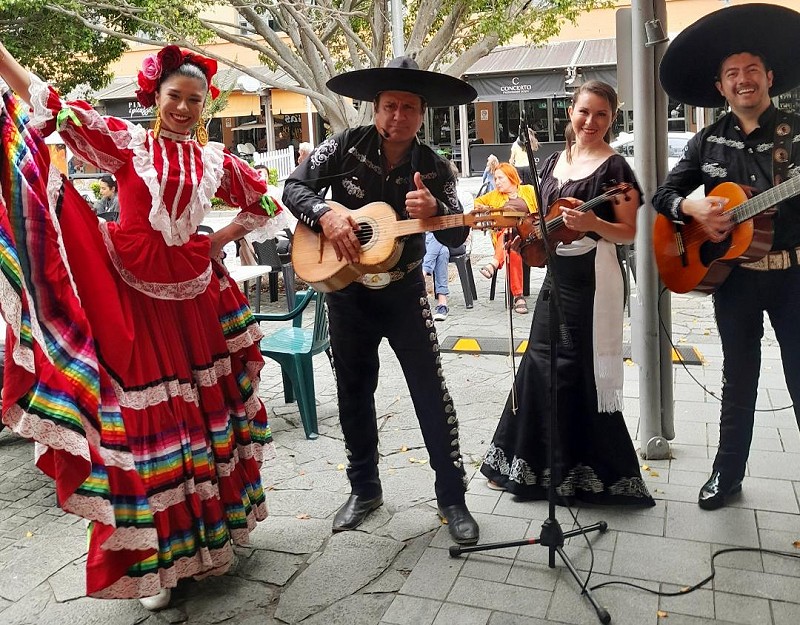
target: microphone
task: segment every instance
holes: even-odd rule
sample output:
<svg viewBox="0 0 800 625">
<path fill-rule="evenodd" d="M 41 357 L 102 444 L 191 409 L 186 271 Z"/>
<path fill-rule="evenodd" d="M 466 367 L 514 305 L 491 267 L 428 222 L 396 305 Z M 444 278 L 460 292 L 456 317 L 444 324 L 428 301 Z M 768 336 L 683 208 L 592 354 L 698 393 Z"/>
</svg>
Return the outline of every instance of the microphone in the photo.
<svg viewBox="0 0 800 625">
<path fill-rule="evenodd" d="M 388 139 L 390 138 L 390 134 L 389 133 L 386 129 L 378 127 L 378 130 L 381 135 L 384 139 Z"/>
</svg>

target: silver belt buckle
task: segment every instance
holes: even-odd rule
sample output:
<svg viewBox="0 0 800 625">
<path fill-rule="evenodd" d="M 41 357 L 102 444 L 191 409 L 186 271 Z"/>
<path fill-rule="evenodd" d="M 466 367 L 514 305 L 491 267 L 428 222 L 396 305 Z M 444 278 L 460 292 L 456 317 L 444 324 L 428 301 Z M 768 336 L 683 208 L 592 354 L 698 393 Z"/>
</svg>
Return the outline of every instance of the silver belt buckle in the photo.
<svg viewBox="0 0 800 625">
<path fill-rule="evenodd" d="M 382 273 L 368 273 L 361 276 L 360 280 L 363 285 L 371 289 L 382 289 L 389 285 L 391 281 L 391 276 L 387 271 Z"/>
</svg>

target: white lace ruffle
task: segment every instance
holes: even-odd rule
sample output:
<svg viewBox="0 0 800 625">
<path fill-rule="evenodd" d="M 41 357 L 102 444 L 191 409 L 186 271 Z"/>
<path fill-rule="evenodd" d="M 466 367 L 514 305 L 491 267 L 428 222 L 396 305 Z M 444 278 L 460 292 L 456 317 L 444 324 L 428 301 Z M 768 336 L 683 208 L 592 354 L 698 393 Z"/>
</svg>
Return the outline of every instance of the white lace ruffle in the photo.
<svg viewBox="0 0 800 625">
<path fill-rule="evenodd" d="M 30 85 L 29 88 L 31 112 L 30 119 L 31 126 L 41 130 L 46 123 L 54 117 L 52 111 L 47 107 L 50 91 L 48 84 L 41 80 L 38 76 L 29 72 Z"/>
<path fill-rule="evenodd" d="M 223 172 L 224 146 L 216 142 L 210 142 L 201 148 L 203 173 L 199 181 L 195 179 L 196 174 L 193 159 L 189 158 L 190 164 L 189 171 L 192 181 L 192 195 L 181 215 L 176 219 L 173 210 L 168 209 L 164 203 L 162 183 L 159 178 L 154 165 L 154 150 L 159 149 L 162 153 L 165 170 L 162 175 L 165 179 L 170 162 L 166 155 L 166 149 L 163 138 L 154 139 L 151 134 L 139 127 L 138 131 L 132 131 L 130 143 L 127 147 L 132 150 L 134 169 L 147 186 L 151 196 L 151 206 L 149 221 L 154 230 L 161 233 L 166 243 L 171 246 L 184 245 L 211 208 L 211 200 L 219 187 Z M 193 150 L 197 144 L 191 141 L 181 143 L 186 149 Z"/>
<path fill-rule="evenodd" d="M 244 211 L 240 211 L 233 220 L 233 222 L 244 227 L 249 231 L 245 238 L 251 242 L 261 242 L 275 238 L 279 232 L 290 226 L 288 220 L 283 211 L 272 217 L 265 214 L 259 215 Z"/>
<path fill-rule="evenodd" d="M 210 283 L 212 272 L 210 261 L 204 272 L 195 278 L 183 282 L 173 283 L 160 283 L 145 281 L 138 278 L 124 266 L 108 234 L 107 222 L 101 220 L 97 223 L 110 258 L 115 268 L 124 281 L 134 289 L 156 299 L 167 300 L 185 300 L 192 299 L 205 291 Z"/>
<path fill-rule="evenodd" d="M 110 551 L 158 549 L 159 544 L 157 532 L 156 528 L 117 527 L 109 538 L 102 543 L 101 548 Z"/>
<path fill-rule="evenodd" d="M 19 405 L 14 404 L 5 411 L 4 415 L 9 426 L 24 438 L 34 439 L 47 448 L 57 449 L 82 458 L 91 463 L 88 441 L 79 433 L 58 425 L 22 410 Z"/>
</svg>

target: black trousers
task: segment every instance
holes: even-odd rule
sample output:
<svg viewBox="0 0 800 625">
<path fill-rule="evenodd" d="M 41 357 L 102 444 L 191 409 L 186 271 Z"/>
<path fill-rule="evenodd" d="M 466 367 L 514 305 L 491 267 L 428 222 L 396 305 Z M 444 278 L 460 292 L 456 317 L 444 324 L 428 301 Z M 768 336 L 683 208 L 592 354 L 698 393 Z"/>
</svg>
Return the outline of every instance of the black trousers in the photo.
<svg viewBox="0 0 800 625">
<path fill-rule="evenodd" d="M 714 470 L 719 470 L 731 483 L 740 480 L 744 475 L 752 437 L 758 383 L 761 361 L 761 340 L 763 336 L 763 314 L 767 312 L 779 343 L 786 383 L 794 405 L 795 416 L 800 426 L 800 266 L 782 270 L 758 271 L 737 267 L 714 294 L 715 313 L 723 350 L 723 382 L 719 448 L 714 463 Z"/>
<path fill-rule="evenodd" d="M 442 507 L 464 502 L 465 476 L 459 445 L 458 422 L 452 400 L 443 377 L 437 336 L 426 294 L 421 268 L 417 268 L 401 280 L 391 283 L 383 289 L 372 290 L 356 282 L 342 290 L 328 295 L 330 333 L 335 367 L 341 428 L 344 435 L 349 464 L 347 470 L 353 493 L 374 498 L 381 492 L 378 464 L 378 433 L 374 396 L 379 380 L 379 363 L 378 348 L 383 337 L 388 340 L 401 365 L 436 477 L 435 486 L 437 500 Z"/>
</svg>

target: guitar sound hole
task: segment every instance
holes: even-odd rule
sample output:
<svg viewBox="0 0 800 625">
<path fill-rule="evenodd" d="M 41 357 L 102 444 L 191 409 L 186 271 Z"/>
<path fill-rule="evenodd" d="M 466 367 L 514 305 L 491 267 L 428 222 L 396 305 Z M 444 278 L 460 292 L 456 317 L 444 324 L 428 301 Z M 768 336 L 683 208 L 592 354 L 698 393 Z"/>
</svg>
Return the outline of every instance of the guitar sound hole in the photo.
<svg viewBox="0 0 800 625">
<path fill-rule="evenodd" d="M 731 245 L 730 236 L 724 240 L 718 243 L 707 241 L 701 244 L 699 251 L 700 262 L 707 267 L 713 262 L 724 256 L 728 251 Z"/>
<path fill-rule="evenodd" d="M 374 231 L 373 226 L 368 223 L 359 223 L 359 230 L 355 233 L 357 238 L 359 242 L 362 246 L 366 245 L 372 239 L 374 235 Z"/>
</svg>

